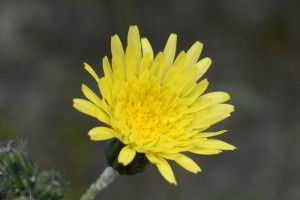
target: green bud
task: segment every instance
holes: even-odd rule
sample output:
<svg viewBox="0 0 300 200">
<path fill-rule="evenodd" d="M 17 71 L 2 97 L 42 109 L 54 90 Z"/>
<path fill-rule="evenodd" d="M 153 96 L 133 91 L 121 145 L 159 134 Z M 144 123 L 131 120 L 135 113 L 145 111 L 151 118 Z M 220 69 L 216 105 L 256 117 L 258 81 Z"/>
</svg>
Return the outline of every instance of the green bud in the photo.
<svg viewBox="0 0 300 200">
<path fill-rule="evenodd" d="M 129 165 L 125 166 L 122 164 L 118 162 L 118 156 L 121 150 L 125 145 L 120 141 L 119 140 L 114 138 L 115 139 L 110 140 L 107 144 L 104 151 L 104 155 L 105 155 L 109 166 L 113 167 L 116 170 L 121 174 L 133 175 L 137 173 L 140 173 L 144 171 L 146 166 L 149 162 L 147 158 L 144 153 L 136 153 L 136 155 L 132 162 Z"/>
<path fill-rule="evenodd" d="M 11 182 L 10 178 L 3 165 L 4 164 L 0 162 L 0 200 L 5 199 L 9 190 L 11 187 Z"/>
<path fill-rule="evenodd" d="M 11 179 L 12 183 L 12 188 L 17 193 L 22 191 L 29 190 L 33 187 L 36 173 L 37 169 L 29 153 L 25 142 L 18 140 L 11 140 L 4 142 L 0 143 L 0 158 L 5 168 Z"/>
<path fill-rule="evenodd" d="M 33 191 L 33 195 L 36 199 L 41 200 L 61 200 L 67 191 L 67 184 L 61 174 L 53 170 L 49 170 L 51 171 L 44 171 L 39 174 L 38 174 L 35 187 Z"/>
</svg>

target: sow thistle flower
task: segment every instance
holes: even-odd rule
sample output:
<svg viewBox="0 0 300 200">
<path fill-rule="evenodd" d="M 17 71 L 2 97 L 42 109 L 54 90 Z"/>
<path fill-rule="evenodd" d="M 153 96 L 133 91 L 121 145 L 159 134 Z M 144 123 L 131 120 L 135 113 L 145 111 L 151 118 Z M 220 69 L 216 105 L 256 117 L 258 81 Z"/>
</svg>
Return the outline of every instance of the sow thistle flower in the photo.
<svg viewBox="0 0 300 200">
<path fill-rule="evenodd" d="M 74 107 L 78 110 L 99 120 L 107 125 L 94 128 L 89 131 L 88 135 L 95 141 L 104 140 L 115 138 L 122 142 L 124 146 L 117 156 L 118 162 L 125 166 L 129 165 L 134 159 L 137 154 L 143 154 L 151 163 L 156 165 L 162 176 L 169 182 L 176 185 L 176 180 L 168 161 L 173 161 L 192 173 L 196 173 L 201 171 L 200 167 L 190 158 L 184 154 L 189 152 L 197 154 L 208 155 L 217 154 L 225 150 L 234 150 L 235 147 L 225 142 L 211 138 L 227 131 L 210 132 L 206 130 L 212 125 L 230 116 L 234 109 L 232 105 L 223 103 L 231 98 L 224 92 L 214 92 L 203 94 L 209 85 L 207 79 L 200 80 L 213 61 L 209 58 L 204 58 L 198 61 L 203 45 L 198 41 L 193 44 L 187 52 L 183 51 L 175 58 L 176 50 L 177 34 L 171 34 L 165 46 L 164 50 L 155 55 L 149 41 L 145 38 L 140 38 L 138 26 L 130 26 L 128 34 L 127 45 L 125 52 L 119 37 L 115 34 L 111 39 L 111 50 L 112 56 L 111 63 L 106 55 L 103 59 L 104 76 L 100 78 L 89 65 L 85 63 L 85 68 L 88 72 L 97 82 L 101 95 L 99 96 L 83 83 L 82 91 L 87 100 L 81 99 L 74 99 Z"/>
</svg>

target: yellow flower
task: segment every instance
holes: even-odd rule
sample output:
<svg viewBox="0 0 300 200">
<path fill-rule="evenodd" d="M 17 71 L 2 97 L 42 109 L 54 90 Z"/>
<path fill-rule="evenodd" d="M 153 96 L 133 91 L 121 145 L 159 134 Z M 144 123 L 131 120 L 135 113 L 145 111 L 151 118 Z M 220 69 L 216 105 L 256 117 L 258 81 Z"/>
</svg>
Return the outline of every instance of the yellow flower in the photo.
<svg viewBox="0 0 300 200">
<path fill-rule="evenodd" d="M 85 63 L 85 68 L 97 82 L 102 97 L 100 97 L 85 85 L 82 85 L 82 92 L 88 100 L 80 99 L 74 99 L 74 108 L 107 124 L 107 127 L 102 126 L 91 129 L 88 134 L 94 141 L 117 138 L 126 146 L 119 152 L 118 162 L 126 166 L 133 160 L 137 152 L 144 153 L 150 162 L 156 165 L 160 173 L 169 183 L 177 184 L 172 170 L 167 160 L 172 160 L 190 172 L 196 173 L 201 171 L 200 167 L 191 159 L 183 153 L 188 152 L 206 155 L 218 154 L 224 150 L 235 150 L 234 146 L 216 139 L 210 139 L 210 137 L 219 135 L 227 131 L 210 132 L 206 131 L 210 126 L 230 116 L 234 109 L 232 105 L 223 103 L 230 98 L 226 92 L 213 92 L 202 95 L 208 86 L 208 79 L 199 80 L 212 63 L 211 58 L 204 58 L 198 61 L 203 45 L 197 40 L 187 52 L 183 51 L 175 58 L 177 34 L 171 34 L 163 51 L 154 56 L 152 48 L 147 38 L 140 38 L 138 26 L 131 26 L 128 35 L 128 42 L 125 52 L 118 36 L 114 35 L 111 40 L 112 59 L 110 63 L 107 55 L 103 60 L 104 76 L 100 78 L 89 65 Z"/>
</svg>

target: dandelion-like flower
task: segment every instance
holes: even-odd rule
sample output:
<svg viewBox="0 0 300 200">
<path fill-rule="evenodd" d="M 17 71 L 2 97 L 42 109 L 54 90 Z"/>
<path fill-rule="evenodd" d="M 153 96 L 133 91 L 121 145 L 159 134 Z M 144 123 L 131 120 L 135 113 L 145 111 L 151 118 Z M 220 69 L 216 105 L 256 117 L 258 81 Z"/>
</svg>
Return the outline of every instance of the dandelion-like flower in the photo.
<svg viewBox="0 0 300 200">
<path fill-rule="evenodd" d="M 78 110 L 99 120 L 108 125 L 93 128 L 88 133 L 92 140 L 98 141 L 116 138 L 121 141 L 124 145 L 118 156 L 118 162 L 126 166 L 130 164 L 138 153 L 144 154 L 151 163 L 155 164 L 163 177 L 172 184 L 177 184 L 168 160 L 172 160 L 190 172 L 196 173 L 201 171 L 200 167 L 190 158 L 184 154 L 189 152 L 206 155 L 218 154 L 224 150 L 234 150 L 235 147 L 225 142 L 210 138 L 226 132 L 225 130 L 214 132 L 206 131 L 210 126 L 230 116 L 234 109 L 232 105 L 223 103 L 231 98 L 224 92 L 214 92 L 203 94 L 208 86 L 207 79 L 200 80 L 213 61 L 209 58 L 204 58 L 198 61 L 203 45 L 197 40 L 187 52 L 182 51 L 175 59 L 177 35 L 171 34 L 163 51 L 154 56 L 153 50 L 147 38 L 141 38 L 137 26 L 131 26 L 129 29 L 127 45 L 125 52 L 118 35 L 111 36 L 111 45 L 112 58 L 111 63 L 106 55 L 103 60 L 104 76 L 100 78 L 89 65 L 85 63 L 85 68 L 97 82 L 101 94 L 101 98 L 83 83 L 82 91 L 87 100 L 81 99 L 74 99 L 74 107 Z"/>
</svg>

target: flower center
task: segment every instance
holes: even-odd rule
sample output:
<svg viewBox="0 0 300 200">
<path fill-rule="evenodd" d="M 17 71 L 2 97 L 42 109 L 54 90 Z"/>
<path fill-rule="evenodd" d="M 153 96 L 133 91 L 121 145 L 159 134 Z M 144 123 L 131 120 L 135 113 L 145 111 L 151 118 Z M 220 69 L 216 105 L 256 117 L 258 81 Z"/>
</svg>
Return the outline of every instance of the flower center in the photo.
<svg viewBox="0 0 300 200">
<path fill-rule="evenodd" d="M 133 144 L 139 152 L 145 152 L 148 148 L 153 150 L 153 146 L 158 146 L 163 143 L 166 143 L 171 140 L 175 136 L 177 123 L 176 122 L 184 116 L 186 110 L 177 108 L 179 101 L 180 103 L 180 98 L 174 95 L 172 86 L 161 85 L 156 81 L 146 81 L 134 79 L 130 81 L 115 84 L 113 95 L 113 103 L 117 106 L 111 106 L 117 108 L 113 111 L 112 124 L 113 128 L 122 134 L 121 140 L 124 144 L 128 143 Z"/>
</svg>

